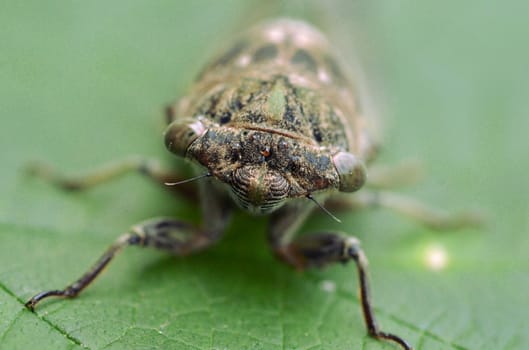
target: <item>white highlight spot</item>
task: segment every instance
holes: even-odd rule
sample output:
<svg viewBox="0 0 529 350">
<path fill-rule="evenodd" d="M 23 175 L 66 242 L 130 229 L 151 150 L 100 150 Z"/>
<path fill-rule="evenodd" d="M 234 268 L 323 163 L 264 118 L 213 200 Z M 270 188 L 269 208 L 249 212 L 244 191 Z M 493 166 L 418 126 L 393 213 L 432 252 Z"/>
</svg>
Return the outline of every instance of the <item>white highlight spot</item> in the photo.
<svg viewBox="0 0 529 350">
<path fill-rule="evenodd" d="M 278 43 L 282 42 L 285 38 L 286 34 L 282 27 L 272 27 L 268 29 L 266 34 L 269 40 L 274 43 Z"/>
<path fill-rule="evenodd" d="M 335 292 L 336 288 L 336 286 L 335 282 L 328 280 L 323 280 L 320 284 L 321 291 L 322 290 L 326 292 L 331 293 Z"/>
<path fill-rule="evenodd" d="M 244 67 L 248 65 L 251 61 L 251 57 L 248 55 L 244 55 L 240 57 L 237 63 L 239 66 Z"/>
<path fill-rule="evenodd" d="M 305 31 L 301 31 L 295 34 L 294 41 L 297 46 L 303 47 L 307 46 L 312 42 L 314 41 L 313 37 L 310 35 L 311 33 Z"/>
<path fill-rule="evenodd" d="M 318 78 L 324 83 L 330 83 L 331 81 L 331 79 L 327 72 L 324 70 L 320 69 L 318 72 Z"/>
<path fill-rule="evenodd" d="M 425 250 L 424 260 L 427 267 L 434 271 L 439 271 L 443 269 L 447 266 L 448 262 L 448 256 L 447 252 L 445 248 L 439 245 L 432 245 Z"/>
</svg>

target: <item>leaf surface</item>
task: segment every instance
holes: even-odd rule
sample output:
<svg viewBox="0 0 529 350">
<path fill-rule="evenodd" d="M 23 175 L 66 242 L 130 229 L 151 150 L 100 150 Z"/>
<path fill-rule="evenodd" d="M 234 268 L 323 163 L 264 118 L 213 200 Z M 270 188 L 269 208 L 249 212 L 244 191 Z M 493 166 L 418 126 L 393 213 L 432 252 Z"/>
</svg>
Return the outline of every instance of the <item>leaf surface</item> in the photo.
<svg viewBox="0 0 529 350">
<path fill-rule="evenodd" d="M 172 196 L 135 174 L 83 193 L 66 193 L 22 173 L 21 168 L 30 160 L 44 160 L 73 175 L 134 153 L 154 157 L 170 164 L 173 160 L 162 147 L 162 107 L 184 93 L 196 73 L 236 25 L 248 5 L 244 1 L 214 2 L 95 2 L 25 1 L 6 4 L 0 14 L 0 112 L 3 118 L 0 133 L 0 349 L 313 349 L 395 349 L 393 345 L 367 338 L 356 295 L 357 281 L 352 264 L 299 274 L 274 259 L 265 242 L 266 218 L 253 219 L 237 214 L 222 243 L 194 257 L 176 258 L 152 250 L 128 249 L 119 256 L 100 279 L 75 300 L 44 302 L 33 315 L 22 304 L 37 291 L 62 287 L 79 276 L 119 234 L 135 223 L 151 217 L 169 215 L 197 221 L 197 204 Z M 402 191 L 449 210 L 480 208 L 489 216 L 486 230 L 439 234 L 386 211 L 349 213 L 336 213 L 344 223 L 340 225 L 318 214 L 305 227 L 336 229 L 358 235 L 369 257 L 376 313 L 383 329 L 400 335 L 420 349 L 528 349 L 527 323 L 529 282 L 528 195 L 529 156 L 526 133 L 529 128 L 527 100 L 529 50 L 525 42 L 527 5 L 520 1 L 501 7 L 491 1 L 448 2 L 383 1 L 375 3 L 337 3 L 334 24 L 346 26 L 355 17 L 366 32 L 350 34 L 368 48 L 362 59 L 370 62 L 384 89 L 388 119 L 382 163 L 396 164 L 401 158 L 420 158 L 429 174 L 423 184 Z M 442 271 L 432 271 L 424 261 L 433 246 L 446 251 L 448 264 Z"/>
</svg>

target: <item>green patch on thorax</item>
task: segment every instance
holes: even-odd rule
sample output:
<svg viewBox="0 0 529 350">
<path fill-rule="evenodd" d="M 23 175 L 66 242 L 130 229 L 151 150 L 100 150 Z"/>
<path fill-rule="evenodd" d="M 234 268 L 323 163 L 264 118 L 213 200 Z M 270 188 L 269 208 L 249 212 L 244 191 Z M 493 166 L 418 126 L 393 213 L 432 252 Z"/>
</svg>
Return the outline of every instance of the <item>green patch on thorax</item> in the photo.
<svg viewBox="0 0 529 350">
<path fill-rule="evenodd" d="M 281 120 L 285 112 L 286 106 L 286 102 L 285 89 L 282 83 L 278 81 L 274 86 L 271 91 L 267 101 L 267 108 L 271 118 L 277 120 Z"/>
</svg>

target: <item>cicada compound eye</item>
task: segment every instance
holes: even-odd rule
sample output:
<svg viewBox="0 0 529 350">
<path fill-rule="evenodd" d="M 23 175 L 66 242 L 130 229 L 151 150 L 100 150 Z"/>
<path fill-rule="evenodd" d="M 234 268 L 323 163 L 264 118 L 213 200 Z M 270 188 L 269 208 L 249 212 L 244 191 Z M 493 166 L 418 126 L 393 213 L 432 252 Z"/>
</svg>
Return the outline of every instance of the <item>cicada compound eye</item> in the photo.
<svg viewBox="0 0 529 350">
<path fill-rule="evenodd" d="M 352 154 L 347 152 L 340 152 L 333 156 L 332 160 L 339 177 L 339 190 L 342 192 L 354 192 L 361 188 L 365 183 L 367 176 L 367 172 L 365 166 L 362 161 Z"/>
<path fill-rule="evenodd" d="M 188 148 L 199 136 L 203 135 L 206 129 L 203 123 L 199 120 L 191 118 L 185 118 L 176 120 L 168 126 L 165 132 L 165 145 L 169 151 L 181 157 L 185 157 Z"/>
</svg>

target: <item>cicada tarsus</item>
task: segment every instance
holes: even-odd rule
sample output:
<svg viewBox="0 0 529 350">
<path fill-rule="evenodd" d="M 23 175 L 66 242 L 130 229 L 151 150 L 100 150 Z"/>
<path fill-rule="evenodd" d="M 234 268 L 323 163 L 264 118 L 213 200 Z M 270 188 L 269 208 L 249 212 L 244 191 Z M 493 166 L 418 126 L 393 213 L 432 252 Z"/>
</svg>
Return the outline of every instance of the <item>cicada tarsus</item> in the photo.
<svg viewBox="0 0 529 350">
<path fill-rule="evenodd" d="M 369 336 L 398 343 L 403 349 L 411 349 L 410 345 L 399 336 L 382 331 L 376 322 L 369 293 L 366 258 L 357 238 L 344 233 L 328 231 L 298 236 L 300 225 L 315 208 L 325 209 L 322 203 L 344 193 L 356 192 L 366 184 L 367 174 L 366 166 L 375 158 L 377 146 L 372 133 L 372 120 L 362 109 L 362 101 L 329 43 L 322 33 L 307 23 L 297 20 L 281 19 L 267 22 L 252 29 L 236 40 L 232 46 L 214 60 L 200 73 L 189 94 L 167 109 L 167 124 L 164 143 L 170 152 L 189 161 L 197 175 L 187 180 L 171 171 L 163 170 L 156 162 L 139 157 L 128 158 L 101 171 L 77 178 L 63 177 L 48 167 L 34 166 L 33 172 L 63 188 L 73 190 L 85 189 L 104 182 L 130 171 L 138 171 L 156 182 L 196 198 L 202 209 L 202 224 L 197 226 L 175 218 L 156 218 L 137 224 L 115 241 L 83 276 L 62 290 L 50 290 L 35 295 L 25 305 L 31 309 L 47 297 L 75 297 L 94 280 L 119 251 L 128 246 L 153 247 L 178 256 L 194 253 L 210 246 L 221 238 L 233 211 L 238 208 L 252 215 L 269 215 L 268 238 L 272 251 L 283 261 L 299 270 L 353 260 L 358 272 L 361 307 Z M 371 188 L 349 196 L 349 204 L 354 207 L 384 206 L 398 209 L 427 224 L 439 228 L 451 228 L 472 224 L 471 217 L 443 215 L 407 198 L 377 190 L 376 181 L 372 181 Z M 372 179 L 393 178 L 389 173 L 376 175 Z M 191 192 L 188 185 L 197 185 Z"/>
</svg>

